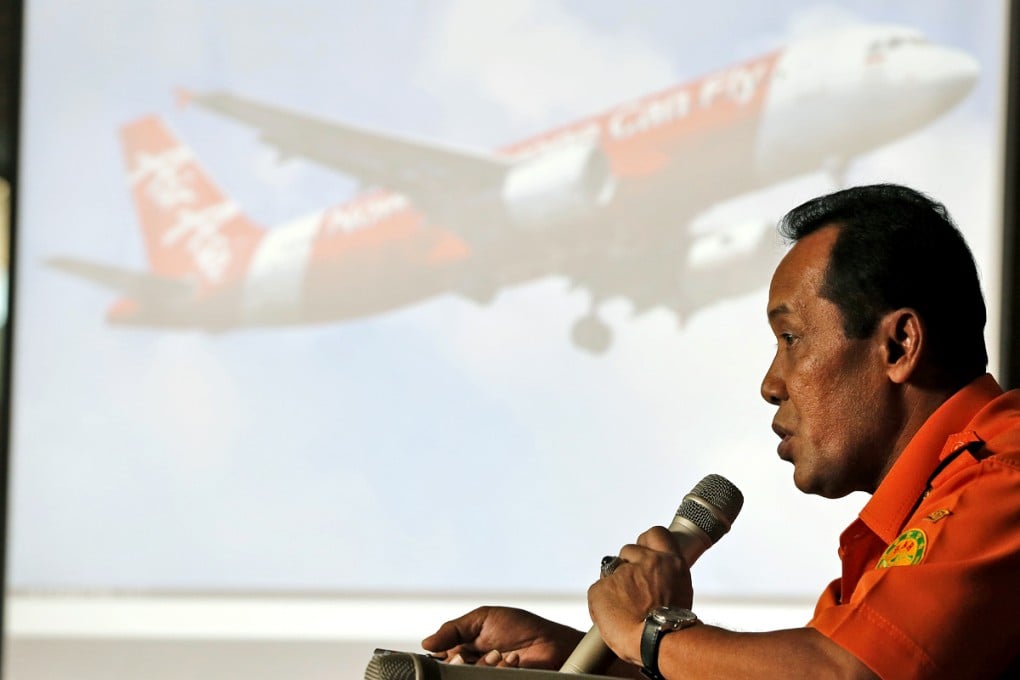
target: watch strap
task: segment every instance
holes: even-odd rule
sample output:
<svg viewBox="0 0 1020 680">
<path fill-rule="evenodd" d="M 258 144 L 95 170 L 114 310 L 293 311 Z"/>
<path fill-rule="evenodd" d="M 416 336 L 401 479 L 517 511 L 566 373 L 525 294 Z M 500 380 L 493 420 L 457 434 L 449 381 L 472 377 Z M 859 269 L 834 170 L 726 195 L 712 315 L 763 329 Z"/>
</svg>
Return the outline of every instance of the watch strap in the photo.
<svg viewBox="0 0 1020 680">
<path fill-rule="evenodd" d="M 664 632 L 661 624 L 649 617 L 645 620 L 640 647 L 642 666 L 640 673 L 651 680 L 665 680 L 658 670 L 658 649 Z"/>
<path fill-rule="evenodd" d="M 642 663 L 641 673 L 651 680 L 665 680 L 660 671 L 658 661 L 660 647 L 662 638 L 669 633 L 684 629 L 698 623 L 698 619 L 688 609 L 683 612 L 690 617 L 685 620 L 665 622 L 654 616 L 654 610 L 648 614 L 645 620 L 640 646 L 641 659 Z"/>
</svg>

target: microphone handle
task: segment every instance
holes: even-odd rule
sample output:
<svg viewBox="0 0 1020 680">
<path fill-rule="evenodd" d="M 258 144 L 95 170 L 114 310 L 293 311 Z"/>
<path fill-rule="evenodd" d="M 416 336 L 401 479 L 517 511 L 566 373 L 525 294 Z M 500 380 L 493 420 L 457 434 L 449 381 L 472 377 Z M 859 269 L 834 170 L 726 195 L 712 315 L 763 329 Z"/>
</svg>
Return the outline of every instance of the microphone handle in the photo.
<svg viewBox="0 0 1020 680">
<path fill-rule="evenodd" d="M 611 649 L 605 644 L 597 627 L 593 625 L 573 651 L 560 669 L 559 673 L 580 674 L 588 673 L 601 674 L 608 668 L 615 656 Z"/>
</svg>

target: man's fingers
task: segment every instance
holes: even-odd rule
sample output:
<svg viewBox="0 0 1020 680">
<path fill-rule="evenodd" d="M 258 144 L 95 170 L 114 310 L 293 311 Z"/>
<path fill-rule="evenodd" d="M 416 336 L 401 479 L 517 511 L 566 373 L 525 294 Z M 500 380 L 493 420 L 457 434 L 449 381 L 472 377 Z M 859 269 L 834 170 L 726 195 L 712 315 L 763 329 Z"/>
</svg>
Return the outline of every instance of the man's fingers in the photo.
<svg viewBox="0 0 1020 680">
<path fill-rule="evenodd" d="M 650 549 L 644 546 L 633 544 L 629 544 L 622 547 L 619 554 L 624 563 L 639 563 L 649 555 Z"/>
<path fill-rule="evenodd" d="M 464 641 L 460 639 L 460 634 L 455 622 L 450 621 L 443 624 L 436 632 L 421 641 L 422 648 L 434 652 L 439 652 L 447 650 Z"/>
<path fill-rule="evenodd" d="M 484 665 L 477 650 L 471 646 L 467 645 L 459 645 L 447 651 L 446 660 L 447 663 L 456 665 L 459 664 L 466 664 L 470 665 L 479 664 Z"/>
<path fill-rule="evenodd" d="M 485 620 L 486 614 L 483 608 L 478 608 L 458 618 L 445 622 L 436 632 L 421 641 L 422 648 L 431 651 L 438 651 L 449 650 L 458 645 L 473 642 L 477 637 Z"/>
<path fill-rule="evenodd" d="M 641 534 L 638 539 L 637 544 L 661 552 L 676 552 L 676 545 L 672 536 L 667 528 L 660 526 L 654 526 Z"/>
<path fill-rule="evenodd" d="M 676 553 L 676 547 L 673 537 L 665 527 L 656 526 L 647 530 L 640 535 L 636 544 L 630 544 L 623 546 L 619 552 L 619 558 L 626 562 L 636 563 L 648 558 L 651 552 L 661 552 Z"/>
<path fill-rule="evenodd" d="M 495 666 L 499 665 L 503 658 L 503 655 L 497 650 L 493 649 L 488 652 L 478 660 L 477 665 L 488 666 Z"/>
<path fill-rule="evenodd" d="M 619 554 L 624 563 L 619 567 L 621 569 L 628 564 L 639 565 L 652 565 L 668 555 L 683 562 L 682 558 L 674 548 L 671 535 L 660 526 L 665 535 L 650 530 L 641 536 L 646 545 L 638 544 L 629 544 L 622 547 Z"/>
<path fill-rule="evenodd" d="M 520 654 L 516 650 L 504 653 L 494 649 L 488 652 L 477 659 L 475 665 L 481 666 L 502 667 L 518 667 L 520 663 Z"/>
</svg>

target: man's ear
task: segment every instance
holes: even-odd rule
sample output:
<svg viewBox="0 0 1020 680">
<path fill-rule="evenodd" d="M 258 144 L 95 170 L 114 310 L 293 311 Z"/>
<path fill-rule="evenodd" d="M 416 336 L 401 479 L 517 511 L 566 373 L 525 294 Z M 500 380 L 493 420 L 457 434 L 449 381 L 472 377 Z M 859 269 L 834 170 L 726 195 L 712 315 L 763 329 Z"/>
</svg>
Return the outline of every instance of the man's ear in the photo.
<svg viewBox="0 0 1020 680">
<path fill-rule="evenodd" d="M 918 368 L 925 341 L 925 328 L 917 312 L 910 308 L 901 308 L 888 313 L 881 318 L 879 325 L 880 340 L 882 341 L 887 375 L 895 383 L 906 383 Z"/>
</svg>

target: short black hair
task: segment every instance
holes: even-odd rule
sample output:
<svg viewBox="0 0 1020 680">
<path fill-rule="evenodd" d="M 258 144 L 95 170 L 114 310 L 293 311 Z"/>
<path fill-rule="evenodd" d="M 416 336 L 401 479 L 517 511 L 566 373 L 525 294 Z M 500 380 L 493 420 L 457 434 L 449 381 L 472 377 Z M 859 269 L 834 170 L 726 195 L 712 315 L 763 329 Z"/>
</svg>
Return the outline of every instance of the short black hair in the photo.
<svg viewBox="0 0 1020 680">
<path fill-rule="evenodd" d="M 882 313 L 907 306 L 916 310 L 928 332 L 929 361 L 940 381 L 957 387 L 986 372 L 988 359 L 984 338 L 986 310 L 974 259 L 964 239 L 944 206 L 916 190 L 893 184 L 878 184 L 851 188 L 815 198 L 791 210 L 779 223 L 779 233 L 791 243 L 829 225 L 840 228 L 831 252 L 820 294 L 837 305 L 843 317 L 844 334 L 852 338 L 865 338 L 873 332 Z"/>
</svg>

